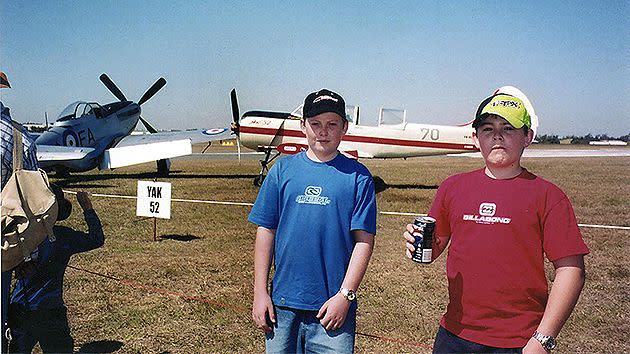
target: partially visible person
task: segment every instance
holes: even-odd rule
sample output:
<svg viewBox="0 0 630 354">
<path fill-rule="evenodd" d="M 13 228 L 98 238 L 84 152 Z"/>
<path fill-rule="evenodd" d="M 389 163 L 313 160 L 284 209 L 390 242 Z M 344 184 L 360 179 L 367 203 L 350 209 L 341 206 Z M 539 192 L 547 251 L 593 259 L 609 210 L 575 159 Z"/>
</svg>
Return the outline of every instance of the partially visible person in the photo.
<svg viewBox="0 0 630 354">
<path fill-rule="evenodd" d="M 104 243 L 104 236 L 101 223 L 92 205 L 89 195 L 85 192 L 77 192 L 76 197 L 81 208 L 88 228 L 88 232 L 77 231 L 65 226 L 55 225 L 53 229 L 54 239 L 46 238 L 31 256 L 34 260 L 16 268 L 16 284 L 11 298 L 9 322 L 12 338 L 9 348 L 10 352 L 30 352 L 38 341 L 43 353 L 69 353 L 73 351 L 74 343 L 68 322 L 67 311 L 63 298 L 63 282 L 65 271 L 72 255 L 101 247 Z M 71 215 L 72 204 L 65 198 L 62 189 L 55 185 L 51 185 L 59 205 L 58 222 L 65 219 Z"/>
<path fill-rule="evenodd" d="M 481 103 L 475 116 L 473 139 L 485 162 L 485 168 L 448 177 L 440 186 L 428 214 L 436 220 L 433 243 L 433 259 L 437 258 L 448 246 L 447 269 L 449 303 L 437 332 L 433 349 L 433 353 L 478 352 L 547 353 L 556 347 L 555 338 L 574 309 L 585 280 L 584 255 L 590 253 L 580 233 L 571 203 L 565 194 L 555 185 L 531 173 L 520 164 L 523 151 L 532 141 L 531 119 L 523 99 L 498 92 Z M 408 259 L 414 250 L 414 235 L 422 232 L 410 223 L 404 233 Z M 552 287 L 549 292 L 544 263 L 545 257 L 554 264 L 555 274 Z M 522 95 L 528 106 L 529 101 Z"/>
<path fill-rule="evenodd" d="M 12 174 L 13 168 L 12 160 L 13 138 L 13 125 L 16 124 L 22 133 L 23 151 L 23 168 L 29 170 L 37 170 L 38 166 L 36 155 L 36 147 L 33 139 L 19 123 L 12 121 L 9 108 L 0 101 L 1 129 L 1 139 L 2 163 L 0 172 L 1 176 L 1 186 L 3 189 Z M 6 75 L 0 71 L 0 87 L 5 88 L 10 88 Z"/>
<path fill-rule="evenodd" d="M 14 124 L 21 131 L 23 147 L 23 168 L 29 170 L 37 170 L 38 166 L 36 156 L 36 147 L 34 141 L 19 123 L 12 121 L 9 108 L 4 106 L 0 100 L 0 119 L 1 163 L 0 170 L 1 188 L 3 189 L 13 173 L 13 128 Z M 8 346 L 9 333 L 7 329 L 9 297 L 12 275 L 12 271 L 4 271 L 1 275 L 1 280 L 2 326 L 2 351 L 6 353 Z M 0 71 L 0 88 L 12 88 L 5 73 Z"/>
<path fill-rule="evenodd" d="M 356 324 L 356 292 L 366 271 L 372 253 L 376 228 L 376 202 L 373 179 L 366 167 L 340 153 L 337 149 L 348 127 L 343 98 L 336 93 L 324 89 L 307 95 L 305 100 L 301 128 L 307 139 L 309 150 L 282 159 L 275 164 L 264 181 L 248 220 L 257 225 L 254 260 L 254 298 L 252 316 L 258 328 L 266 333 L 266 352 L 271 353 L 350 353 L 354 351 Z M 273 261 L 275 271 L 270 294 L 268 287 L 268 279 Z"/>
</svg>

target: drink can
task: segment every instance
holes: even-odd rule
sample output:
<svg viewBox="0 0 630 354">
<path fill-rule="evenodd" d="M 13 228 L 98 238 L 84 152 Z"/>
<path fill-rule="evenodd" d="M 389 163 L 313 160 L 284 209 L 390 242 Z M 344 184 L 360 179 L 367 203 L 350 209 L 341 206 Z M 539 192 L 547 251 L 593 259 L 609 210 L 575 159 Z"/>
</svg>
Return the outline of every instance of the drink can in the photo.
<svg viewBox="0 0 630 354">
<path fill-rule="evenodd" d="M 425 217 L 416 217 L 413 224 L 422 230 L 422 235 L 414 235 L 415 240 L 414 243 L 415 250 L 412 254 L 412 260 L 418 263 L 422 263 L 426 264 L 432 262 L 432 245 L 436 219 L 427 216 Z"/>
</svg>

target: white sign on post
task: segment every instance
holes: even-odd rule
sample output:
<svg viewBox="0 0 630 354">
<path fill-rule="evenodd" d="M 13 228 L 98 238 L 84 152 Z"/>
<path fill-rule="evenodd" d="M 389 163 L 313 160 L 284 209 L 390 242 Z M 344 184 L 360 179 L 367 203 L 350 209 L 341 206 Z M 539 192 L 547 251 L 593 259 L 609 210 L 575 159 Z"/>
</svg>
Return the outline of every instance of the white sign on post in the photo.
<svg viewBox="0 0 630 354">
<path fill-rule="evenodd" d="M 138 181 L 137 194 L 137 216 L 151 217 L 167 219 L 170 219 L 171 199 L 171 183 L 163 182 Z"/>
</svg>

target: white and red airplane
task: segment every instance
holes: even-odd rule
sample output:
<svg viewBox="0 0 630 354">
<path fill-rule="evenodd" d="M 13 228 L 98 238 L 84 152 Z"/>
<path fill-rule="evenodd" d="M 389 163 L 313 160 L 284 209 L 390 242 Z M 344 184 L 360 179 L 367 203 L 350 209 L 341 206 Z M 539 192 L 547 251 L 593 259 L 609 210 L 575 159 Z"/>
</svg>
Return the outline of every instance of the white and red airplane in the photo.
<svg viewBox="0 0 630 354">
<path fill-rule="evenodd" d="M 350 121 L 348 129 L 339 147 L 339 151 L 353 158 L 401 158 L 450 154 L 477 151 L 472 139 L 472 122 L 457 126 L 407 123 L 404 113 L 401 124 L 383 124 L 383 109 L 380 113 L 378 126 L 367 126 L 359 125 L 359 107 L 348 106 L 347 115 Z M 232 130 L 237 136 L 238 143 L 248 148 L 265 153 L 260 173 L 254 181 L 254 185 L 260 185 L 268 169 L 268 164 L 281 154 L 295 154 L 307 148 L 306 138 L 299 127 L 302 116 L 302 105 L 290 113 L 262 111 L 248 111 L 240 118 L 236 92 L 233 88 L 231 92 L 231 99 L 233 118 Z M 513 95 L 524 101 L 532 118 L 533 130 L 538 124 L 538 120 L 528 99 L 521 91 L 511 86 L 505 86 L 494 91 Z"/>
</svg>

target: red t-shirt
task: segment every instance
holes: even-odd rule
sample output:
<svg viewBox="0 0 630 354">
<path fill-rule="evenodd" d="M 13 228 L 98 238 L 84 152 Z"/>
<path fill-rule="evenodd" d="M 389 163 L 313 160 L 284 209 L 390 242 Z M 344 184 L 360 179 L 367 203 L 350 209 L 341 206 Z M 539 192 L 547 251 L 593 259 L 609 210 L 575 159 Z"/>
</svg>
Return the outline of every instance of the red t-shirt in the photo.
<svg viewBox="0 0 630 354">
<path fill-rule="evenodd" d="M 520 175 L 512 179 L 498 180 L 489 177 L 482 169 L 449 177 L 441 184 L 429 214 L 436 219 L 436 235 L 444 236 L 451 235 L 447 259 L 447 274 L 449 285 L 449 302 L 446 313 L 441 320 L 441 325 L 451 332 L 464 339 L 489 346 L 509 348 L 524 346 L 540 323 L 548 297 L 548 289 L 544 266 L 544 256 L 553 261 L 569 256 L 590 253 L 580 233 L 570 201 L 560 189 L 551 183 L 524 170 Z"/>
</svg>

